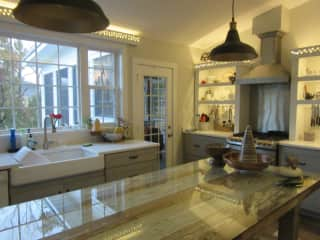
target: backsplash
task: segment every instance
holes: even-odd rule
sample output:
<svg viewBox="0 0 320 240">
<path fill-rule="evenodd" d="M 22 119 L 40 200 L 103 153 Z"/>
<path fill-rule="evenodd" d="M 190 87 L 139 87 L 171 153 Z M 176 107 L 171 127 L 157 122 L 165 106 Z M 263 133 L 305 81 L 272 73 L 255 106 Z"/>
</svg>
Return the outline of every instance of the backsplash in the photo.
<svg viewBox="0 0 320 240">
<path fill-rule="evenodd" d="M 58 146 L 62 145 L 81 144 L 89 142 L 92 143 L 101 141 L 101 138 L 96 136 L 91 136 L 89 131 L 85 129 L 81 129 L 83 130 L 59 130 L 55 133 L 54 134 L 49 131 L 48 132 L 48 140 L 53 143 L 50 143 L 49 148 L 57 147 Z M 9 147 L 9 134 L 7 135 L 0 135 L 0 153 L 7 152 L 7 151 Z M 43 139 L 43 133 L 41 132 L 35 132 L 37 133 L 33 133 L 34 141 L 35 139 L 38 143 L 35 149 L 42 149 Z M 21 142 L 25 144 L 25 140 L 26 136 L 17 134 L 17 147 L 21 147 Z"/>
</svg>

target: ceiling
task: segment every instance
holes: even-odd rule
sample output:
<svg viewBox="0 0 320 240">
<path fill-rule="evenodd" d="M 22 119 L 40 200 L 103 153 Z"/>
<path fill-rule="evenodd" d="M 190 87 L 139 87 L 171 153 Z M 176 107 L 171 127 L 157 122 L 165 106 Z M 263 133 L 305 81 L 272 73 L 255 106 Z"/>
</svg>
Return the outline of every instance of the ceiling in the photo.
<svg viewBox="0 0 320 240">
<path fill-rule="evenodd" d="M 156 0 L 96 0 L 103 9 L 110 20 L 111 24 L 139 31 L 142 35 L 149 38 L 185 44 L 200 48 L 206 49 L 216 42 L 222 41 L 225 37 L 229 22 L 231 18 L 231 0 Z M 253 17 L 275 6 L 281 4 L 290 9 L 298 6 L 309 0 L 236 0 L 236 19 L 238 23 L 238 28 L 240 32 L 250 29 Z M 11 2 L 17 2 L 17 0 L 5 0 Z"/>
</svg>

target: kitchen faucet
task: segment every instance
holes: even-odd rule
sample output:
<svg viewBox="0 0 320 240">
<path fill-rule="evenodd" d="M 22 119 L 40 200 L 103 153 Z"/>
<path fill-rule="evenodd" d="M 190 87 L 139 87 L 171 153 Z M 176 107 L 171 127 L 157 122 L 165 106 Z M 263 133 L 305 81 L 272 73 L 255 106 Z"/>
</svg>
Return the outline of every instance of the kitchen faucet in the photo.
<svg viewBox="0 0 320 240">
<path fill-rule="evenodd" d="M 50 120 L 51 128 L 52 126 L 52 122 L 50 117 L 48 116 L 47 115 L 44 119 L 44 132 L 43 145 L 43 149 L 47 150 L 49 147 L 49 143 L 47 133 L 47 123 L 48 121 L 46 120 Z"/>
</svg>

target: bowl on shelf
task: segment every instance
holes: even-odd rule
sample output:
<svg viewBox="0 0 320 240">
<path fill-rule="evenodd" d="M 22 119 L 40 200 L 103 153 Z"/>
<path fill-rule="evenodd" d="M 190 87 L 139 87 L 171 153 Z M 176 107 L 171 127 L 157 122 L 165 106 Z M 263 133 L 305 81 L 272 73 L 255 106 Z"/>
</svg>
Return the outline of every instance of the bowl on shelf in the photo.
<svg viewBox="0 0 320 240">
<path fill-rule="evenodd" d="M 271 164 L 274 159 L 269 156 L 270 155 L 264 154 L 257 154 L 257 162 L 244 161 L 240 161 L 240 152 L 230 152 L 223 155 L 223 157 L 224 161 L 231 167 L 237 170 L 244 171 L 261 171 L 266 168 Z"/>
<path fill-rule="evenodd" d="M 225 147 L 225 145 L 221 144 L 208 144 L 206 150 L 207 153 L 212 157 L 209 161 L 209 162 L 212 166 L 219 167 L 223 167 L 225 166 L 225 162 L 223 158 L 223 155 L 230 151 L 230 148 Z"/>
</svg>

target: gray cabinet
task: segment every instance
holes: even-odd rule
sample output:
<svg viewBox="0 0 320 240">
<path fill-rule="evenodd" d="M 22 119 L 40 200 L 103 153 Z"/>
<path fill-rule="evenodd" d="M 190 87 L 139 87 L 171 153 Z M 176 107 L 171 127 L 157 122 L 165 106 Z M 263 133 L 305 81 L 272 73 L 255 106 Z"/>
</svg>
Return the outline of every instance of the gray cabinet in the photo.
<svg viewBox="0 0 320 240">
<path fill-rule="evenodd" d="M 11 200 L 10 204 L 14 204 L 26 201 L 35 200 L 33 199 L 41 198 L 70 191 L 79 189 L 104 183 L 104 170 L 100 171 L 62 178 L 57 179 L 18 186 L 10 186 L 10 192 Z"/>
<path fill-rule="evenodd" d="M 149 172 L 157 170 L 160 168 L 159 161 L 159 148 L 146 148 L 144 149 L 136 150 L 118 153 L 110 154 L 105 155 L 106 177 L 106 181 L 108 182 L 128 177 L 131 177 Z"/>
<path fill-rule="evenodd" d="M 207 136 L 197 134 L 187 133 L 183 133 L 183 162 L 189 162 L 198 160 L 204 158 L 209 157 L 209 156 L 206 152 L 207 145 L 217 143 L 222 144 L 226 144 L 226 139 L 221 137 Z"/>
<path fill-rule="evenodd" d="M 6 171 L 0 171 L 0 207 L 3 207 L 8 205 L 9 203 L 9 195 L 8 191 L 9 187 L 8 178 L 8 171 L 4 170 Z"/>
<path fill-rule="evenodd" d="M 294 147 L 280 146 L 279 153 L 280 164 L 284 165 L 286 162 L 286 158 L 289 156 L 293 156 L 297 157 L 300 161 L 302 161 L 306 163 L 306 165 L 301 167 L 304 171 L 309 172 L 320 174 L 320 150 L 315 150 L 299 148 Z M 320 217 L 320 190 L 318 190 L 308 197 L 302 204 L 302 212 L 306 214 L 310 214 L 317 217 Z"/>
</svg>

